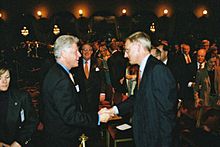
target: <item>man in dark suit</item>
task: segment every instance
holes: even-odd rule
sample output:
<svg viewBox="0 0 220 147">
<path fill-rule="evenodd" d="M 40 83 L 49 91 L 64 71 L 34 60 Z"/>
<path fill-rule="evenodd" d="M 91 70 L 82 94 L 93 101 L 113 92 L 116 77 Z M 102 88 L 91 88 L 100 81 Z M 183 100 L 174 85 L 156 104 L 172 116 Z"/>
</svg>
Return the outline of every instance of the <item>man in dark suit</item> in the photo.
<svg viewBox="0 0 220 147">
<path fill-rule="evenodd" d="M 126 115 L 129 111 L 133 110 L 133 134 L 136 147 L 172 147 L 173 140 L 174 136 L 174 129 L 176 124 L 175 120 L 176 112 L 176 104 L 177 102 L 175 81 L 169 69 L 160 61 L 153 57 L 150 53 L 151 47 L 151 43 L 150 39 L 148 35 L 142 32 L 136 32 L 127 38 L 125 45 L 125 57 L 128 57 L 131 64 L 136 64 L 140 65 L 140 84 L 137 84 L 135 94 L 127 99 L 126 101 L 114 107 L 109 110 L 105 109 L 100 110 L 107 113 L 112 113 L 122 115 Z"/>
<path fill-rule="evenodd" d="M 83 111 L 88 112 L 92 112 L 90 111 L 97 112 L 98 112 L 99 100 L 100 95 L 105 95 L 104 90 L 103 88 L 102 90 L 102 79 L 99 68 L 97 62 L 95 58 L 92 58 L 93 50 L 90 44 L 84 44 L 82 47 L 81 54 L 82 52 L 82 56 L 79 60 L 79 67 L 75 68 L 74 67 L 74 72 L 75 76 L 77 76 L 79 81 L 79 85 L 81 88 L 80 94 L 81 96 L 80 101 L 81 99 L 82 103 Z M 86 73 L 86 69 L 88 66 L 88 73 Z"/>
<path fill-rule="evenodd" d="M 80 135 L 81 127 L 95 127 L 98 125 L 98 116 L 97 112 L 92 112 L 88 113 L 82 112 L 82 108 L 80 102 L 79 95 L 80 89 L 79 85 L 76 85 L 73 77 L 69 70 L 74 67 L 77 67 L 79 58 L 81 55 L 78 50 L 77 44 L 79 40 L 75 37 L 70 35 L 63 35 L 58 38 L 55 42 L 54 52 L 56 63 L 51 67 L 47 73 L 43 83 L 42 93 L 43 99 L 43 118 L 44 128 L 45 142 L 45 146 L 50 147 L 63 147 L 61 146 L 70 147 L 74 147 L 78 145 L 78 139 Z M 110 116 L 106 114 L 99 114 L 99 120 L 102 122 L 106 121 Z"/>
<path fill-rule="evenodd" d="M 193 109 L 193 86 L 194 84 L 197 71 L 196 59 L 190 53 L 191 48 L 189 44 L 185 43 L 184 43 L 182 44 L 181 45 L 182 53 L 177 56 L 176 61 L 176 76 L 177 82 L 179 86 L 178 93 L 179 98 L 183 100 L 184 106 L 185 107 L 190 111 Z"/>
<path fill-rule="evenodd" d="M 87 43 L 83 45 L 82 46 L 82 51 L 81 49 L 82 57 L 79 61 L 79 67 L 73 69 L 75 70 L 73 71 L 75 76 L 78 77 L 79 83 L 79 87 L 81 87 L 80 94 L 80 99 L 82 106 L 83 113 L 84 112 L 98 112 L 99 104 L 99 97 L 101 96 L 105 96 L 104 89 L 101 88 L 104 88 L 102 81 L 101 73 L 95 58 L 92 58 L 93 50 L 91 45 Z M 99 129 L 97 128 L 86 128 L 85 127 L 84 132 L 89 138 L 88 142 L 90 141 L 94 142 L 98 141 L 99 137 Z M 95 139 L 96 141 L 92 140 L 90 139 Z"/>
<path fill-rule="evenodd" d="M 113 51 L 111 56 L 107 61 L 107 62 L 109 69 L 110 78 L 112 86 L 114 89 L 114 98 L 113 102 L 117 104 L 121 102 L 122 98 L 122 94 L 125 94 L 127 91 L 126 87 L 126 83 L 125 80 L 123 80 L 125 76 L 126 67 L 127 63 L 127 61 L 123 56 L 123 52 L 119 51 L 117 47 L 115 47 L 115 44 L 112 48 Z M 112 43 L 113 45 L 115 43 L 113 41 Z"/>
<path fill-rule="evenodd" d="M 161 56 L 160 60 L 171 70 L 171 72 L 173 75 L 176 81 L 176 67 L 175 60 L 175 56 L 171 54 L 170 50 L 171 50 L 169 46 L 167 41 L 163 40 L 157 47 L 157 49 L 159 49 L 161 53 Z"/>
</svg>

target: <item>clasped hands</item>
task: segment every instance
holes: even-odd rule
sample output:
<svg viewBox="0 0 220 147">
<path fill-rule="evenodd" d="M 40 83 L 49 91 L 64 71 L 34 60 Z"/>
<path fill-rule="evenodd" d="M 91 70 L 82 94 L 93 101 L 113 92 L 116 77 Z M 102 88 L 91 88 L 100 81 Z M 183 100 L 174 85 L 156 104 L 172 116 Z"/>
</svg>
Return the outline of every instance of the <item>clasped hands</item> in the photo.
<svg viewBox="0 0 220 147">
<path fill-rule="evenodd" d="M 21 147 L 21 146 L 18 142 L 14 141 L 11 145 L 9 145 L 0 141 L 0 147 Z"/>
<path fill-rule="evenodd" d="M 99 110 L 98 115 L 99 113 L 100 121 L 101 122 L 105 123 L 109 121 L 109 119 L 115 115 L 113 109 L 111 108 L 109 109 L 105 108 L 101 108 L 103 109 Z"/>
</svg>

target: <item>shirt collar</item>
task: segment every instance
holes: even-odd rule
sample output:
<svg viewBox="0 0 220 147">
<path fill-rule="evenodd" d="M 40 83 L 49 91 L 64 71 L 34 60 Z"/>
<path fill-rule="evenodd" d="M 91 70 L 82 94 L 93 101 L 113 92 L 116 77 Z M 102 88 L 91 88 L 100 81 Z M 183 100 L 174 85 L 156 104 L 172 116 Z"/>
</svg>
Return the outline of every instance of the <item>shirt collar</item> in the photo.
<svg viewBox="0 0 220 147">
<path fill-rule="evenodd" d="M 167 60 L 163 61 L 164 64 L 167 65 L 168 59 L 165 59 Z"/>
<path fill-rule="evenodd" d="M 145 56 L 140 65 L 140 69 L 139 67 L 140 71 L 140 76 L 142 77 L 144 69 L 145 69 L 146 63 L 150 55 L 151 54 L 149 54 Z"/>
<path fill-rule="evenodd" d="M 205 62 L 200 63 L 198 62 L 197 61 L 197 66 L 198 68 L 201 63 L 201 67 L 204 68 L 205 66 Z"/>
<path fill-rule="evenodd" d="M 58 62 L 57 62 L 69 75 L 70 72 L 68 68 L 62 64 Z"/>
<path fill-rule="evenodd" d="M 83 60 L 83 64 L 87 63 L 86 62 L 90 65 L 91 59 L 87 60 L 87 62 L 84 58 Z"/>
</svg>

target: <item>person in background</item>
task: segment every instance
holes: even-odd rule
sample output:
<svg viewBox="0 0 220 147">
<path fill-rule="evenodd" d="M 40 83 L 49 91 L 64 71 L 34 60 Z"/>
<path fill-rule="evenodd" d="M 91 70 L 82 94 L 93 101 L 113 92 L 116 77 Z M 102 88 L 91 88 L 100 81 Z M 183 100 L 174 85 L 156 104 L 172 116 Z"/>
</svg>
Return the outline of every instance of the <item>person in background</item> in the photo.
<svg viewBox="0 0 220 147">
<path fill-rule="evenodd" d="M 107 101 L 111 103 L 112 103 L 112 95 L 113 95 L 111 82 L 110 77 L 109 68 L 107 62 L 107 61 L 111 55 L 106 45 L 104 44 L 102 45 L 101 45 L 99 49 L 100 51 L 100 56 L 101 57 L 97 58 L 98 65 L 99 65 L 102 76 L 102 81 L 104 82 L 105 90 L 105 97 L 103 97 L 99 100 L 102 102 L 103 101 Z"/>
<path fill-rule="evenodd" d="M 175 72 L 176 70 L 175 76 L 176 74 L 176 79 L 178 87 L 178 96 L 182 101 L 183 99 L 183 105 L 189 113 L 191 113 L 194 107 L 193 106 L 194 101 L 193 100 L 193 83 L 194 83 L 197 70 L 195 67 L 196 60 L 193 57 L 190 50 L 192 49 L 188 43 L 182 43 L 181 46 L 182 53 L 177 56 L 176 59 L 176 67 Z"/>
<path fill-rule="evenodd" d="M 125 77 L 127 61 L 123 56 L 123 52 L 119 50 L 118 46 L 117 46 L 115 41 L 112 41 L 111 45 L 112 53 L 111 57 L 108 58 L 107 63 L 109 69 L 109 73 L 112 87 L 113 87 L 113 92 L 114 96 L 113 100 L 115 104 L 117 104 L 121 102 L 127 91 L 126 83 L 125 81 Z"/>
<path fill-rule="evenodd" d="M 139 69 L 138 65 L 131 65 L 129 64 L 126 69 L 126 76 L 125 74 L 126 79 L 127 89 L 128 89 L 127 96 L 135 95 L 134 94 L 134 90 L 136 86 L 137 82 L 138 72 L 138 67 Z"/>
<path fill-rule="evenodd" d="M 161 60 L 161 52 L 158 48 L 154 47 L 150 50 L 152 51 L 150 52 L 152 56 L 153 56 L 159 60 Z"/>
<path fill-rule="evenodd" d="M 11 72 L 9 69 L 8 65 L 4 63 L 0 63 L 0 146 L 3 147 L 21 147 L 30 146 L 30 143 L 33 135 L 36 130 L 37 122 L 38 124 L 38 119 L 34 109 L 32 105 L 31 98 L 28 93 L 20 91 L 11 86 Z"/>
<path fill-rule="evenodd" d="M 132 111 L 133 136 L 136 147 L 172 147 L 174 142 L 175 133 L 174 132 L 176 124 L 176 116 L 177 100 L 175 80 L 170 71 L 162 62 L 150 55 L 151 45 L 150 37 L 143 32 L 137 32 L 127 37 L 125 45 L 125 57 L 129 59 L 130 64 L 137 64 L 140 66 L 139 71 L 138 81 L 134 95 L 129 97 L 128 99 L 121 103 L 109 109 L 105 108 L 99 110 L 104 113 L 117 114 L 122 116 L 127 114 Z"/>
<path fill-rule="evenodd" d="M 97 63 L 96 59 L 92 57 L 93 53 L 93 49 L 91 45 L 87 43 L 86 43 L 82 45 L 82 51 L 81 49 L 82 56 L 79 60 L 79 65 L 78 67 L 73 69 L 73 72 L 76 77 L 78 77 L 79 83 L 79 87 L 81 88 L 80 95 L 80 99 L 82 106 L 82 110 L 87 113 L 91 112 L 95 112 L 97 113 L 99 109 L 99 101 L 100 97 L 104 97 L 103 99 L 105 99 L 105 94 L 104 88 L 105 88 L 103 84 L 100 70 Z M 85 135 L 89 137 L 88 143 L 93 143 L 93 144 L 97 143 L 100 138 L 100 131 L 98 126 L 95 128 L 84 128 L 84 131 Z M 98 145 L 94 145 L 92 146 L 96 146 Z M 88 145 L 91 146 L 93 145 Z"/>
<path fill-rule="evenodd" d="M 200 127 L 201 123 L 201 120 L 202 116 L 207 109 L 213 108 L 217 106 L 220 106 L 220 75 L 220 69 L 217 65 L 216 67 L 216 57 L 213 57 L 209 59 L 206 67 L 202 69 L 197 72 L 194 90 L 195 108 L 197 108 L 196 119 L 196 127 Z"/>
<path fill-rule="evenodd" d="M 70 69 L 78 66 L 79 59 L 81 55 L 78 49 L 77 43 L 79 42 L 79 38 L 69 35 L 62 35 L 55 40 L 54 54 L 56 62 L 49 70 L 46 75 L 44 79 L 42 91 L 43 105 L 43 113 L 44 133 L 45 145 L 43 146 L 50 147 L 63 147 L 61 146 L 70 147 L 76 147 L 78 144 L 78 140 L 82 130 L 80 129 L 83 127 L 96 127 L 100 122 L 106 122 L 110 118 L 109 114 L 103 114 L 95 112 L 91 112 L 85 113 L 80 102 L 80 97 L 79 93 L 81 89 L 80 89 L 79 85 L 75 82 L 77 78 L 70 73 Z"/>
</svg>

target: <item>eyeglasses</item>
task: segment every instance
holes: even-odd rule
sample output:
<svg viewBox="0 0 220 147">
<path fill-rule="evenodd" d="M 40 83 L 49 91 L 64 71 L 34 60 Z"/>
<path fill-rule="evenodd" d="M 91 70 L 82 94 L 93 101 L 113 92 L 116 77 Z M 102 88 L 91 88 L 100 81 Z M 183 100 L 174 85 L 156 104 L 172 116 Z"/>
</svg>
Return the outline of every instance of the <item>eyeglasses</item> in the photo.
<svg viewBox="0 0 220 147">
<path fill-rule="evenodd" d="M 82 51 L 87 52 L 92 51 L 92 49 L 82 49 Z"/>
</svg>

